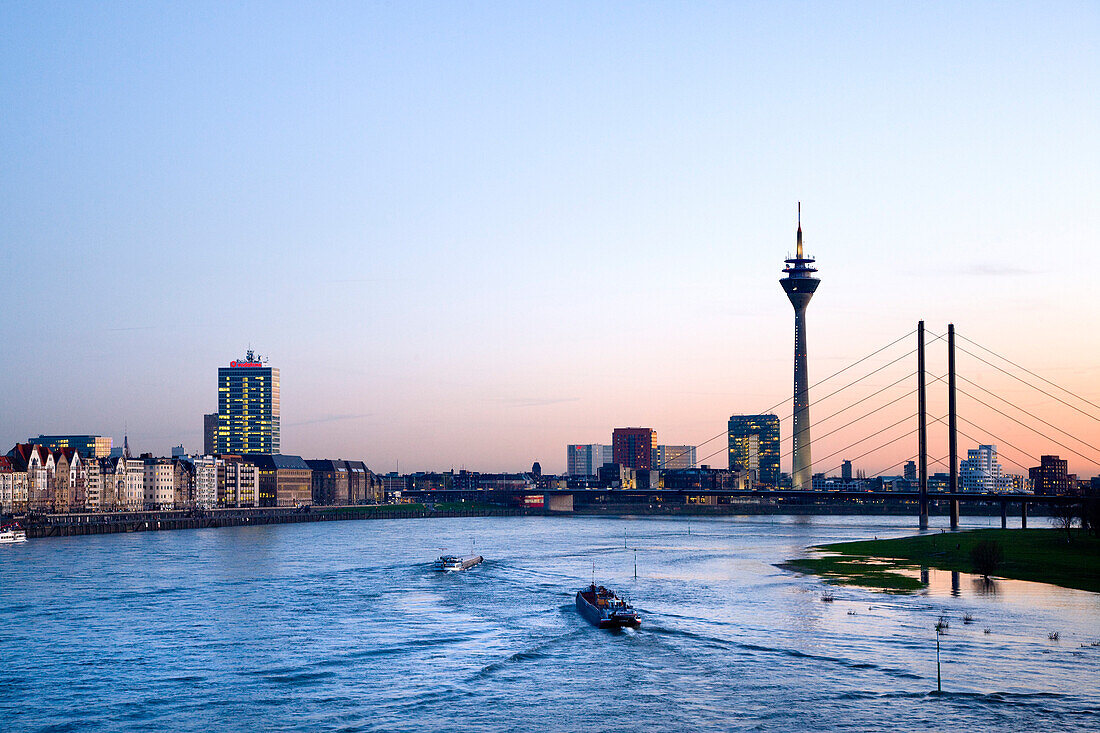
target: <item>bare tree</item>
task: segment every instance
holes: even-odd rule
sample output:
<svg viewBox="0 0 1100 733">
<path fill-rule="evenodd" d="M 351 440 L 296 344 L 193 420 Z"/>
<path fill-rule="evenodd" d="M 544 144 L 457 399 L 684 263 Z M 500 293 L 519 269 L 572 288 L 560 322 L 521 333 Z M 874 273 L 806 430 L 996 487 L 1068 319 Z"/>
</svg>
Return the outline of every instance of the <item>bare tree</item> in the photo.
<svg viewBox="0 0 1100 733">
<path fill-rule="evenodd" d="M 1051 509 L 1050 521 L 1055 528 L 1064 529 L 1067 534 L 1067 541 L 1072 543 L 1073 537 L 1071 531 L 1078 520 L 1080 513 L 1078 504 L 1074 503 L 1066 503 L 1064 504 L 1055 504 Z"/>
</svg>

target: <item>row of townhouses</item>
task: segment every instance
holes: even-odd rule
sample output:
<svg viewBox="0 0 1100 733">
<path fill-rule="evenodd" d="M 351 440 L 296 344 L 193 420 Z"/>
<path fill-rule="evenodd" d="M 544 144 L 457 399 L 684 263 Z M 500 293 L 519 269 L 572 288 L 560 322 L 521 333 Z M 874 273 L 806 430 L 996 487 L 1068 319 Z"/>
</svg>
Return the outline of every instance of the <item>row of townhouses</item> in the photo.
<svg viewBox="0 0 1100 733">
<path fill-rule="evenodd" d="M 20 443 L 0 459 L 0 512 L 8 514 L 24 513 L 125 511 L 275 506 L 374 504 L 383 501 L 383 481 L 361 461 L 331 460 L 307 460 L 291 455 L 236 455 L 155 457 L 148 453 L 133 458 L 127 449 L 121 456 L 100 457 L 83 456 L 73 447 L 53 449 L 40 444 Z"/>
</svg>

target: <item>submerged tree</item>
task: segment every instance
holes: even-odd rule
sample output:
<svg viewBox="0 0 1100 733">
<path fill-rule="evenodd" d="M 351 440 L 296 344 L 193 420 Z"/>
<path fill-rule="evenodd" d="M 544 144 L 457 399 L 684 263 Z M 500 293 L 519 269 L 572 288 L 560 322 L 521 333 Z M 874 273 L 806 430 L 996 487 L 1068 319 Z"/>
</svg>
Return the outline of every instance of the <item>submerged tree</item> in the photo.
<svg viewBox="0 0 1100 733">
<path fill-rule="evenodd" d="M 990 540 L 983 540 L 975 545 L 970 552 L 972 563 L 975 573 L 988 577 L 999 569 L 1004 559 L 1004 554 L 1000 543 Z"/>
</svg>

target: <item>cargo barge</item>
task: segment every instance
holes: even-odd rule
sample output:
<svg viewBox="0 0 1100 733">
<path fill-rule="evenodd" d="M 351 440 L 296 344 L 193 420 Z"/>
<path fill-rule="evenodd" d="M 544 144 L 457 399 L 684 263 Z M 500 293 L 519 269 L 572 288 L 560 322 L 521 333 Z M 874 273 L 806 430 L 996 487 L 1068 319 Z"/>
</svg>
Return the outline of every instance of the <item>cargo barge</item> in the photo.
<svg viewBox="0 0 1100 733">
<path fill-rule="evenodd" d="M 578 591 L 576 597 L 576 605 L 579 613 L 588 621 L 599 628 L 621 628 L 625 627 L 636 628 L 640 627 L 640 617 L 633 607 L 625 601 L 619 598 L 611 591 L 602 586 L 592 584 L 588 588 Z"/>
<path fill-rule="evenodd" d="M 467 558 L 451 555 L 443 555 L 436 562 L 436 568 L 441 571 L 448 572 L 459 571 L 463 571 L 475 566 L 483 562 L 484 558 L 479 555 Z"/>
</svg>

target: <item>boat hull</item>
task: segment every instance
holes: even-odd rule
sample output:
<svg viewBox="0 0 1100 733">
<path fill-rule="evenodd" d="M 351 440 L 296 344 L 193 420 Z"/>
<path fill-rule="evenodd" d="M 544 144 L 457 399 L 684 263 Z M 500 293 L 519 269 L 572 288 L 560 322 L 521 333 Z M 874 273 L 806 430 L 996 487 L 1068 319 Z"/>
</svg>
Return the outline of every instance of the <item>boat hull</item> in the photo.
<svg viewBox="0 0 1100 733">
<path fill-rule="evenodd" d="M 582 592 L 578 591 L 576 595 L 576 605 L 579 613 L 590 623 L 598 628 L 604 629 L 637 628 L 641 625 L 637 616 L 605 616 L 603 612 L 585 599 Z"/>
</svg>

